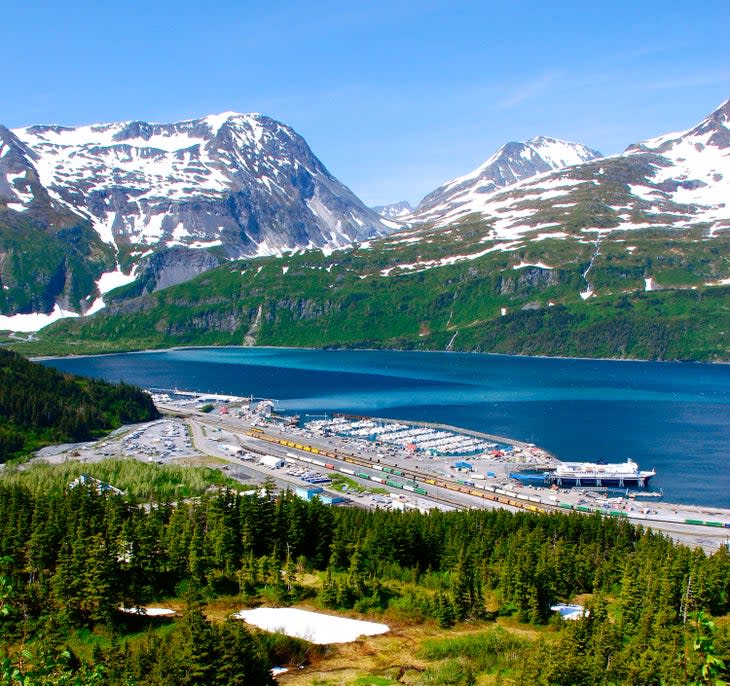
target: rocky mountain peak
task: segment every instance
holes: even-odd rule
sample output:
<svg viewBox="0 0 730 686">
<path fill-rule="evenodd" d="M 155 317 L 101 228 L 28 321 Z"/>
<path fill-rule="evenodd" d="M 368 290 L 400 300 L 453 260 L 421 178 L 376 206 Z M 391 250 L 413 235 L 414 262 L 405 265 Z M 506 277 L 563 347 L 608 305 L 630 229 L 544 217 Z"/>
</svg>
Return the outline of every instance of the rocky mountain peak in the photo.
<svg viewBox="0 0 730 686">
<path fill-rule="evenodd" d="M 553 170 L 599 158 L 602 154 L 583 145 L 545 136 L 538 136 L 523 143 L 514 141 L 505 144 L 476 169 L 464 176 L 453 179 L 424 197 L 409 220 L 416 222 L 453 219 L 478 210 L 485 196 L 529 178 Z"/>
<path fill-rule="evenodd" d="M 706 144 L 721 148 L 726 148 L 730 147 L 730 98 L 721 105 L 696 127 L 689 132 L 689 135 L 700 137 L 708 134 Z"/>
</svg>

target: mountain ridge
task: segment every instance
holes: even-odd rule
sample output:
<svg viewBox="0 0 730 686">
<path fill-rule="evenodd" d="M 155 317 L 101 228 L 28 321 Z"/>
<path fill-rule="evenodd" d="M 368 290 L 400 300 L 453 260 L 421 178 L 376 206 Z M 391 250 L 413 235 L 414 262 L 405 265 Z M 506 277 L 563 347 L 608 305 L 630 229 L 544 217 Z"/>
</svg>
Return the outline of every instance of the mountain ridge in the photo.
<svg viewBox="0 0 730 686">
<path fill-rule="evenodd" d="M 184 345 L 273 345 L 327 347 L 381 347 L 555 355 L 661 359 L 730 360 L 730 236 L 726 202 L 694 202 L 727 183 L 728 149 L 724 144 L 725 113 L 716 111 L 686 132 L 650 139 L 648 149 L 594 160 L 539 174 L 485 196 L 487 213 L 469 213 L 441 227 L 437 222 L 412 225 L 398 232 L 331 254 L 308 252 L 233 262 L 199 275 L 191 281 L 145 295 L 128 286 L 126 293 L 117 291 L 107 310 L 84 320 L 61 322 L 41 332 L 35 351 L 84 352 Z"/>
<path fill-rule="evenodd" d="M 416 224 L 388 236 L 328 255 L 311 252 L 236 262 L 204 273 L 191 281 L 144 296 L 113 302 L 107 310 L 87 319 L 61 322 L 43 331 L 35 351 L 54 348 L 54 352 L 104 351 L 180 345 L 272 345 L 322 347 L 376 347 L 642 359 L 730 360 L 730 239 L 727 201 L 696 203 L 727 183 L 729 148 L 724 145 L 727 116 L 718 110 L 684 133 L 650 139 L 646 151 L 632 145 L 628 153 L 594 160 L 539 174 L 485 196 L 486 213 L 470 212 L 443 226 L 436 222 Z"/>
<path fill-rule="evenodd" d="M 612 197 L 601 197 L 600 191 L 592 194 L 601 207 L 594 207 L 598 223 L 587 223 L 584 228 L 602 229 L 697 224 L 704 222 L 718 222 L 718 228 L 724 227 L 730 219 L 730 212 L 725 201 L 730 190 L 730 100 L 723 103 L 699 123 L 684 131 L 666 134 L 628 146 L 623 153 L 591 160 L 528 176 L 508 186 L 494 189 L 488 187 L 483 194 L 470 189 L 467 199 L 446 198 L 426 211 L 417 208 L 409 223 L 444 226 L 474 213 L 493 223 L 496 235 L 507 237 L 522 235 L 536 227 L 548 229 L 568 219 L 577 197 L 589 194 L 586 183 L 605 189 L 612 187 Z M 448 191 L 460 178 L 441 186 Z M 465 178 L 477 177 L 480 167 Z M 483 167 L 500 153 L 501 149 Z"/>
</svg>

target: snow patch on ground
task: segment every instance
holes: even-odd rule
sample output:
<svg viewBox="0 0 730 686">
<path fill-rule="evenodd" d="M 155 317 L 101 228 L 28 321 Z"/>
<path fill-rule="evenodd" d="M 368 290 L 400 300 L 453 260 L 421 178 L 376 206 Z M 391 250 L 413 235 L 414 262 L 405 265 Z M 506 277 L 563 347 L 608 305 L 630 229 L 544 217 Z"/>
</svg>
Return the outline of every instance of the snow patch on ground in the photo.
<svg viewBox="0 0 730 686">
<path fill-rule="evenodd" d="M 538 234 L 536 237 L 532 238 L 532 241 L 540 241 L 548 239 L 564 239 L 569 237 L 568 233 L 557 231 L 559 232 L 547 232 Z"/>
<path fill-rule="evenodd" d="M 579 605 L 561 604 L 563 603 L 551 606 L 551 610 L 559 613 L 562 619 L 574 621 L 580 619 L 589 614 L 589 612 L 583 606 Z"/>
<path fill-rule="evenodd" d="M 222 240 L 216 239 L 217 240 L 205 241 L 194 241 L 190 243 L 186 243 L 179 241 L 169 241 L 165 244 L 169 247 L 176 246 L 184 246 L 193 249 L 205 249 L 222 245 Z"/>
<path fill-rule="evenodd" d="M 119 267 L 116 271 L 103 273 L 96 284 L 101 295 L 102 295 L 114 289 L 132 282 L 136 279 L 136 268 L 131 271 L 130 274 L 124 274 Z M 94 314 L 105 307 L 105 302 L 101 296 L 94 301 L 90 307 L 84 314 L 87 316 Z"/>
<path fill-rule="evenodd" d="M 176 614 L 175 610 L 167 608 L 151 607 L 135 607 L 131 608 L 122 606 L 117 609 L 126 614 L 131 614 L 147 616 L 172 616 Z"/>
<path fill-rule="evenodd" d="M 136 276 L 136 269 L 134 269 L 128 274 L 124 274 L 119 267 L 116 271 L 103 273 L 97 282 L 97 287 L 100 293 L 104 294 L 118 287 L 128 284 L 135 280 Z"/>
<path fill-rule="evenodd" d="M 234 618 L 243 619 L 248 623 L 268 631 L 280 631 L 287 635 L 304 639 L 316 644 L 349 643 L 364 635 L 369 636 L 383 634 L 390 631 L 390 626 L 383 624 L 363 621 L 291 608 L 261 608 L 241 611 L 233 615 Z"/>
</svg>

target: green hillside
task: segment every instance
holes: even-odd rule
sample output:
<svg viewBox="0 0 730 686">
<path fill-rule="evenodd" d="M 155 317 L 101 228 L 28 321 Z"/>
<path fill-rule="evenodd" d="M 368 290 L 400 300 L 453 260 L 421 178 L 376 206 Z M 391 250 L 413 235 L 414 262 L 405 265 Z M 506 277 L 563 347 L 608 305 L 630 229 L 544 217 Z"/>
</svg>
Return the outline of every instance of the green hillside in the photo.
<svg viewBox="0 0 730 686">
<path fill-rule="evenodd" d="M 0 350 L 0 463 L 48 444 L 88 440 L 123 424 L 152 420 L 159 416 L 150 396 L 133 386 L 79 378 L 30 362 L 12 351 Z"/>
<path fill-rule="evenodd" d="M 581 233 L 567 238 L 527 238 L 509 242 L 492 240 L 490 223 L 471 219 L 444 229 L 409 230 L 355 249 L 326 256 L 314 251 L 280 258 L 252 259 L 229 263 L 186 283 L 144 296 L 125 299 L 125 288 L 114 292 L 110 307 L 93 317 L 61 321 L 41 331 L 36 342 L 21 349 L 28 352 L 78 353 L 192 345 L 265 345 L 331 347 L 379 347 L 553 355 L 695 360 L 726 360 L 730 358 L 730 286 L 724 285 L 730 275 L 730 238 L 720 234 L 709 240 L 701 229 L 663 229 L 615 231 L 598 242 L 586 239 Z"/>
</svg>

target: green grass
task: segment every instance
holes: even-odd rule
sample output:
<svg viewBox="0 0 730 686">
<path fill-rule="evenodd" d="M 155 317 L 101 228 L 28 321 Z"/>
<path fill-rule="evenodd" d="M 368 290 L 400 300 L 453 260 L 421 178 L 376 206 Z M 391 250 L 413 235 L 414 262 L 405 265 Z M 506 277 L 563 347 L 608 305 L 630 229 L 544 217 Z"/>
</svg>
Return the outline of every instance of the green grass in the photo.
<svg viewBox="0 0 730 686">
<path fill-rule="evenodd" d="M 497 626 L 487 631 L 478 633 L 452 637 L 447 634 L 442 638 L 425 640 L 418 654 L 419 658 L 430 661 L 455 660 L 466 660 L 474 671 L 480 672 L 513 669 L 518 663 L 521 658 L 521 654 L 528 642 Z"/>
<path fill-rule="evenodd" d="M 68 483 L 82 474 L 86 474 L 122 490 L 135 500 L 150 501 L 165 501 L 201 495 L 211 486 L 229 487 L 235 490 L 247 490 L 246 486 L 227 478 L 218 470 L 206 467 L 198 467 L 150 464 L 130 459 L 109 459 L 96 463 L 83 463 L 79 461 L 69 461 L 56 465 L 37 463 L 21 467 L 7 465 L 0 473 L 0 482 L 25 486 L 35 492 L 58 492 L 64 489 Z"/>
<path fill-rule="evenodd" d="M 349 492 L 382 494 L 388 493 L 387 489 L 379 487 L 371 487 L 365 486 L 355 480 L 336 472 L 332 472 L 327 475 L 332 481 L 328 487 L 339 492 Z"/>
</svg>

